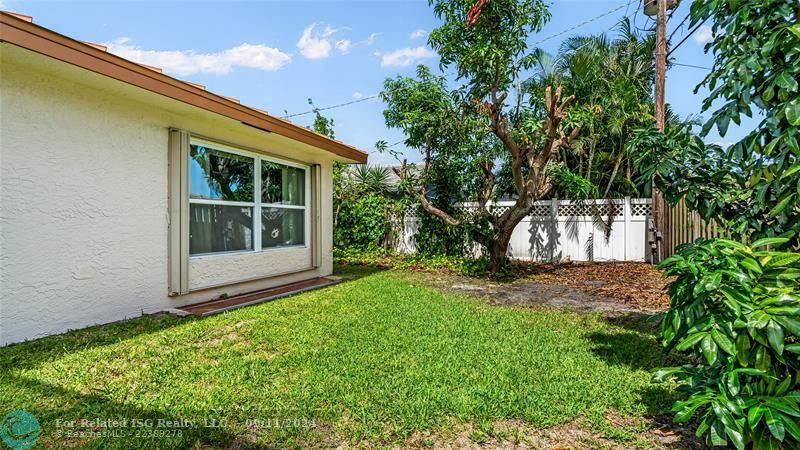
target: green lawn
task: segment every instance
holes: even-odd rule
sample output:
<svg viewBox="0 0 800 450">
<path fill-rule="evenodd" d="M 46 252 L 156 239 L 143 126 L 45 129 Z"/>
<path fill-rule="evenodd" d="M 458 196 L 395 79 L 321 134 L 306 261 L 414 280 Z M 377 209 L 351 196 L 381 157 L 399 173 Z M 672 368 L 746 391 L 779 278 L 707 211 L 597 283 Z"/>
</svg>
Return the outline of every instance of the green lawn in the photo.
<svg viewBox="0 0 800 450">
<path fill-rule="evenodd" d="M 199 444 L 214 446 L 272 446 L 389 445 L 402 443 L 416 430 L 444 433 L 461 423 L 477 424 L 473 439 L 492 434 L 492 422 L 500 418 L 520 419 L 535 427 L 547 427 L 582 418 L 595 432 L 636 445 L 635 430 L 608 424 L 604 418 L 609 411 L 636 419 L 668 411 L 673 395 L 662 386 L 650 385 L 647 369 L 665 363 L 652 334 L 610 324 L 598 315 L 489 306 L 479 299 L 444 294 L 401 272 L 375 272 L 327 289 L 305 293 L 203 319 L 164 317 L 150 317 L 83 330 L 0 349 L 0 412 L 23 408 L 36 416 L 43 427 L 42 447 L 79 446 L 138 448 L 184 447 Z M 56 420 L 129 419 L 127 426 L 83 428 L 58 427 Z M 69 431 L 114 431 L 115 437 L 76 436 Z M 193 427 L 158 424 L 157 420 L 190 420 Z M 134 427 L 134 419 L 153 419 L 152 426 Z"/>
</svg>

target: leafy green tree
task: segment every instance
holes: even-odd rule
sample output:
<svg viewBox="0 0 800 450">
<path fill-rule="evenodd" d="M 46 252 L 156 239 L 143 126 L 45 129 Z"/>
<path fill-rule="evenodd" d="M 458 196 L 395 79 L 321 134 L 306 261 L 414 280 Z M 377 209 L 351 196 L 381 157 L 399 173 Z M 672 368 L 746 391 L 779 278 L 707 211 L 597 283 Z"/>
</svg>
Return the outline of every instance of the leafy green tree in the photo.
<svg viewBox="0 0 800 450">
<path fill-rule="evenodd" d="M 634 30 L 629 20 L 625 18 L 618 24 L 614 38 L 604 34 L 589 36 L 574 36 L 563 42 L 556 56 L 538 50 L 532 76 L 523 86 L 532 93 L 532 98 L 543 98 L 543 92 L 549 85 L 562 85 L 565 93 L 574 95 L 582 113 L 583 130 L 576 138 L 571 148 L 562 149 L 561 160 L 578 174 L 598 186 L 600 198 L 617 197 L 638 194 L 631 155 L 625 150 L 634 130 L 653 123 L 653 102 L 651 93 L 654 74 L 652 59 L 655 42 L 653 33 L 641 35 Z"/>
<path fill-rule="evenodd" d="M 715 39 L 705 47 L 715 53 L 714 68 L 702 83 L 712 91 L 702 105 L 705 112 L 719 104 L 703 127 L 701 135 L 706 136 L 715 125 L 723 138 L 727 132 L 730 122 L 741 123 L 741 117 L 760 113 L 765 118 L 745 138 L 726 149 L 694 139 L 686 145 L 676 146 L 673 137 L 643 129 L 630 147 L 631 153 L 639 155 L 638 164 L 646 178 L 651 176 L 657 186 L 673 204 L 682 199 L 707 220 L 715 220 L 736 236 L 753 240 L 766 237 L 783 236 L 790 238 L 784 246 L 800 248 L 800 109 L 800 27 L 797 23 L 798 3 L 792 0 L 715 0 L 692 3 L 693 22 L 712 19 Z"/>
<path fill-rule="evenodd" d="M 350 165 L 334 162 L 333 169 L 333 210 L 334 245 L 341 249 L 350 248 L 363 251 L 375 249 L 385 244 L 389 227 L 387 216 L 390 212 L 403 207 L 391 190 L 389 169 L 382 167 L 372 167 L 365 165 Z M 313 107 L 314 119 L 310 129 L 331 138 L 335 138 L 334 120 L 322 115 L 310 98 L 307 102 Z"/>
<path fill-rule="evenodd" d="M 528 47 L 526 39 L 550 18 L 543 0 L 496 0 L 480 2 L 477 14 L 472 0 L 430 0 L 434 13 L 444 23 L 430 33 L 429 44 L 440 54 L 442 70 L 455 68 L 461 87 L 449 90 L 444 78 L 435 76 L 427 68 L 419 68 L 416 79 L 400 77 L 386 81 L 383 97 L 387 104 L 385 114 L 387 126 L 400 128 L 406 133 L 406 145 L 423 151 L 422 169 L 410 171 L 405 163 L 397 172 L 408 184 L 424 209 L 450 226 L 460 226 L 466 219 L 453 216 L 430 200 L 430 176 L 443 174 L 451 162 L 457 162 L 458 176 L 463 177 L 466 197 L 477 204 L 478 213 L 468 221 L 484 232 L 475 232 L 475 239 L 489 251 L 489 273 L 495 273 L 505 264 L 510 238 L 515 227 L 528 213 L 534 202 L 551 192 L 554 185 L 551 167 L 580 131 L 582 124 L 569 118 L 570 109 L 575 97 L 563 95 L 561 87 L 545 87 L 542 101 L 531 97 L 521 86 L 520 72 L 531 69 L 536 61 L 536 52 Z M 515 203 L 501 214 L 495 215 L 486 209 L 495 191 L 496 175 L 495 164 L 500 161 L 507 165 L 514 187 Z"/>
<path fill-rule="evenodd" d="M 667 274 L 678 277 L 669 287 L 671 308 L 662 321 L 661 335 L 666 349 L 695 352 L 704 363 L 658 371 L 656 380 L 675 379 L 688 398 L 673 405 L 677 422 L 699 417 L 698 434 L 717 447 L 732 444 L 737 448 L 773 449 L 800 448 L 800 254 L 796 252 L 800 227 L 800 153 L 798 142 L 800 119 L 798 84 L 800 77 L 800 6 L 796 0 L 694 0 L 691 13 L 694 24 L 711 19 L 716 39 L 705 47 L 716 55 L 713 69 L 703 83 L 712 91 L 702 106 L 707 111 L 718 105 L 701 131 L 704 136 L 715 126 L 724 137 L 730 122 L 739 123 L 742 115 L 751 116 L 756 109 L 764 118 L 754 130 L 729 149 L 704 144 L 699 137 L 675 131 L 663 134 L 644 129 L 629 148 L 638 155 L 636 162 L 674 204 L 681 199 L 707 219 L 720 222 L 733 238 L 751 245 L 725 239 L 707 240 L 680 247 L 674 256 L 661 263 Z"/>
</svg>

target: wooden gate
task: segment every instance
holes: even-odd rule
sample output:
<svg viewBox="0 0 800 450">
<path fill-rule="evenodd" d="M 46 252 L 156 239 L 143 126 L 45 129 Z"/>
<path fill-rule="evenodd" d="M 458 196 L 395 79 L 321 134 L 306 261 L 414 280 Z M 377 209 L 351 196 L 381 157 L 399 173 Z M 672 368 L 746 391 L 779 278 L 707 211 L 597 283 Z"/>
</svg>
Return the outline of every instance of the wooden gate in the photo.
<svg viewBox="0 0 800 450">
<path fill-rule="evenodd" d="M 682 244 L 694 242 L 698 238 L 708 239 L 722 237 L 728 237 L 728 233 L 715 222 L 708 222 L 702 219 L 697 212 L 690 211 L 684 201 L 682 200 L 672 208 L 667 205 L 664 220 L 664 230 L 662 235 L 664 252 L 665 252 L 664 258 L 668 257 L 674 254 L 675 248 Z"/>
</svg>

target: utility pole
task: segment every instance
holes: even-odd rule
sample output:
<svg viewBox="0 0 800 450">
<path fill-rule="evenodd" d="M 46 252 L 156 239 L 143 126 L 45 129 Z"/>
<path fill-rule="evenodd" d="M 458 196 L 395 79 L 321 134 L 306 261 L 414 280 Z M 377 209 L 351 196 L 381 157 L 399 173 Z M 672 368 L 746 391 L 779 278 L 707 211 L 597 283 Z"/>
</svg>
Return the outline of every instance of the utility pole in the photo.
<svg viewBox="0 0 800 450">
<path fill-rule="evenodd" d="M 667 0 L 656 0 L 657 4 L 656 27 L 655 82 L 655 114 L 656 128 L 663 133 L 664 130 L 665 114 L 665 86 L 666 64 L 666 6 Z"/>
<path fill-rule="evenodd" d="M 655 111 L 654 111 L 656 127 L 661 133 L 665 131 L 665 87 L 667 43 L 666 38 L 666 20 L 667 0 L 655 0 L 657 4 L 656 25 L 655 83 Z M 662 259 L 665 251 L 663 237 L 665 229 L 665 204 L 662 193 L 653 185 L 652 194 L 652 202 L 653 218 L 655 230 L 654 235 L 655 252 L 654 257 L 656 262 Z"/>
</svg>

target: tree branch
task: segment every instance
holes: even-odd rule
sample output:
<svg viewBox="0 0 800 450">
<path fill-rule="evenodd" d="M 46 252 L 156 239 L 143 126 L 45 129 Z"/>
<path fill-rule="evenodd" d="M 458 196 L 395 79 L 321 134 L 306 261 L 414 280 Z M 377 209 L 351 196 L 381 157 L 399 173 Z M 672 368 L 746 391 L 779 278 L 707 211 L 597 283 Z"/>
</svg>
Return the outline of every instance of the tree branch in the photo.
<svg viewBox="0 0 800 450">
<path fill-rule="evenodd" d="M 479 200 L 478 210 L 484 214 L 487 210 L 486 205 L 491 199 L 495 183 L 495 177 L 493 170 L 494 163 L 491 159 L 487 159 L 480 165 L 485 177 L 485 184 Z"/>
<path fill-rule="evenodd" d="M 455 226 L 459 225 L 461 222 L 442 210 L 434 206 L 429 200 L 427 196 L 427 174 L 430 158 L 430 141 L 426 145 L 426 151 L 425 164 L 420 181 L 418 191 L 415 192 L 413 186 L 409 187 L 411 194 L 416 196 L 424 210 L 441 220 L 448 225 Z M 395 174 L 402 180 L 407 180 L 407 162 L 404 160 L 401 168 L 393 167 Z"/>
</svg>

